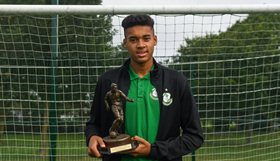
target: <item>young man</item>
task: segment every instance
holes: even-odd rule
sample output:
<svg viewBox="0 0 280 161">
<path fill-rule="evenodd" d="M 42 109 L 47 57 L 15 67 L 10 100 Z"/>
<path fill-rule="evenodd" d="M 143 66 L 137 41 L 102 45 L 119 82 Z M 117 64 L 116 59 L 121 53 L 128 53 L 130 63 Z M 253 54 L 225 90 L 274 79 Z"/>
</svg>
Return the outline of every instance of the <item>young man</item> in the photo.
<svg viewBox="0 0 280 161">
<path fill-rule="evenodd" d="M 183 156 L 195 150 L 201 146 L 204 140 L 199 116 L 192 93 L 187 83 L 186 77 L 182 74 L 178 72 L 160 65 L 153 58 L 154 47 L 157 43 L 157 38 L 154 32 L 154 21 L 149 15 L 130 15 L 125 18 L 122 23 L 124 30 L 125 37 L 123 41 L 123 45 L 128 51 L 130 58 L 120 67 L 104 73 L 100 78 L 97 84 L 89 121 L 86 124 L 86 129 L 85 133 L 88 147 L 88 153 L 90 156 L 101 157 L 105 160 L 115 161 L 128 160 L 148 160 L 171 161 L 181 161 Z M 123 132 L 133 136 L 133 139 L 139 142 L 139 146 L 135 149 L 130 151 L 125 154 L 118 154 L 101 156 L 97 148 L 98 146 L 105 147 L 102 137 L 107 136 L 111 125 L 114 120 L 113 114 L 107 111 L 105 107 L 104 99 L 106 92 L 110 90 L 111 83 L 116 83 L 121 91 L 134 101 L 125 103 L 124 114 L 124 122 Z"/>
</svg>

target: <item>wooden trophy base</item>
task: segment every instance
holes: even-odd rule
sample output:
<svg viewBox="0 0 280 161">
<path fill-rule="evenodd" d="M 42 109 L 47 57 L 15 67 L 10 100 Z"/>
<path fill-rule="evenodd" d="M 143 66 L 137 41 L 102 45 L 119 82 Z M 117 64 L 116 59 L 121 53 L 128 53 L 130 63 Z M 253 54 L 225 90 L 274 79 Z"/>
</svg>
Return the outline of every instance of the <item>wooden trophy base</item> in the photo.
<svg viewBox="0 0 280 161">
<path fill-rule="evenodd" d="M 101 148 L 100 146 L 99 150 L 101 154 L 112 154 L 121 152 L 126 151 L 133 149 L 134 149 L 138 146 L 138 142 L 136 141 L 131 140 L 131 137 L 129 135 L 125 134 L 118 134 L 116 138 L 112 138 L 109 136 L 104 137 L 103 140 L 106 146 L 105 148 Z"/>
</svg>

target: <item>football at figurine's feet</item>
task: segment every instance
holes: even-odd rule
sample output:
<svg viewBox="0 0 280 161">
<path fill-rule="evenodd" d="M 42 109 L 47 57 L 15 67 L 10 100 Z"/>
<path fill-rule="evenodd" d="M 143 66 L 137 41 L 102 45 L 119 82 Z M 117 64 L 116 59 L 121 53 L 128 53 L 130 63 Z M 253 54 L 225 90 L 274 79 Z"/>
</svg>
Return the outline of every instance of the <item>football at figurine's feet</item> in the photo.
<svg viewBox="0 0 280 161">
<path fill-rule="evenodd" d="M 112 131 L 110 133 L 110 137 L 112 138 L 116 138 L 118 134 L 116 133 L 118 132 Z"/>
</svg>

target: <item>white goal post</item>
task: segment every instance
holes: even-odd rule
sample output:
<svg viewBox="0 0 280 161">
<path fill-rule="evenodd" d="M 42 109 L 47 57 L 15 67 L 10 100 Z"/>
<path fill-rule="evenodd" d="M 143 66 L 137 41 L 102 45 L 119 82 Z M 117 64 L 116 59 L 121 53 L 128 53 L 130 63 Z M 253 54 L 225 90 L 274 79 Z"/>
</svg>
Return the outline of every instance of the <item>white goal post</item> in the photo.
<svg viewBox="0 0 280 161">
<path fill-rule="evenodd" d="M 128 14 L 135 13 L 133 14 L 139 13 L 138 14 L 142 13 L 149 14 L 228 14 L 232 13 L 237 14 L 244 13 L 248 14 L 249 13 L 263 13 L 280 12 L 280 4 L 256 4 L 254 5 L 156 5 L 152 6 L 142 5 L 0 5 L 0 13 L 3 14 Z"/>
</svg>

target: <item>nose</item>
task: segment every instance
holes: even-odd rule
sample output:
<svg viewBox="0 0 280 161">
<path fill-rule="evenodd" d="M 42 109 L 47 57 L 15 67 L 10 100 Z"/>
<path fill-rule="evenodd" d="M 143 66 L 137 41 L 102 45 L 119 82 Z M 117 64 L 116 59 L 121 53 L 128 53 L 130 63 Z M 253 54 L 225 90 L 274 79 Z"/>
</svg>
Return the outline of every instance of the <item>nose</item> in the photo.
<svg viewBox="0 0 280 161">
<path fill-rule="evenodd" d="M 140 48 L 145 46 L 145 44 L 143 40 L 141 38 L 137 43 L 137 47 Z"/>
</svg>

